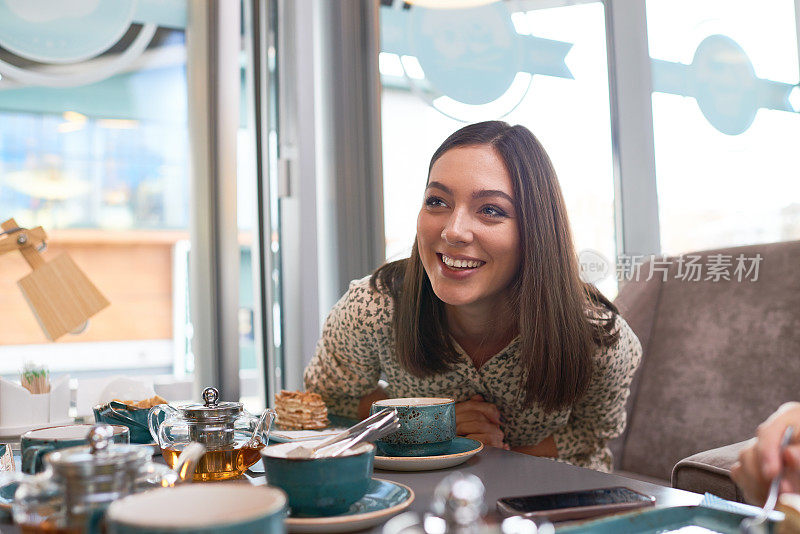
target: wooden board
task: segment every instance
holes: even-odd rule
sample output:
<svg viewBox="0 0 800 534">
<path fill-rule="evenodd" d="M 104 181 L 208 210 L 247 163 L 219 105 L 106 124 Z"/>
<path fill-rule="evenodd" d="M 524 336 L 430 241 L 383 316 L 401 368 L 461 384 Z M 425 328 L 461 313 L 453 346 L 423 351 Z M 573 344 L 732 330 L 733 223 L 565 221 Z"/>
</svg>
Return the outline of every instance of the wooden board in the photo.
<svg viewBox="0 0 800 534">
<path fill-rule="evenodd" d="M 155 231 L 107 232 L 101 235 L 94 230 L 47 231 L 50 238 L 46 255 L 53 256 L 66 252 L 112 304 L 92 318 L 89 327 L 84 333 L 61 337 L 58 343 L 74 343 L 173 339 L 173 280 L 175 242 L 187 238 L 188 234 Z M 5 320 L 0 322 L 0 345 L 13 345 L 46 343 L 47 339 L 15 281 L 30 273 L 30 268 L 18 253 L 0 255 L 0 314 Z"/>
<path fill-rule="evenodd" d="M 45 263 L 20 280 L 18 284 L 47 336 L 51 340 L 55 340 L 65 334 L 78 329 L 92 316 L 110 304 L 67 254 L 62 254 L 52 260 Z"/>
<path fill-rule="evenodd" d="M 12 232 L 2 241 L 4 245 L 14 243 L 33 271 L 18 281 L 19 287 L 48 339 L 54 341 L 66 333 L 81 329 L 91 316 L 109 305 L 108 301 L 67 254 L 62 254 L 49 262 L 45 262 L 35 246 L 40 240 L 26 230 L 21 230 L 14 219 L 9 219 L 0 225 L 7 232 Z M 36 228 L 33 233 L 39 233 L 44 236 L 42 228 Z M 1 252 L 9 252 L 9 246 L 4 246 Z M 26 237 L 25 241 L 19 240 L 21 236 Z"/>
</svg>

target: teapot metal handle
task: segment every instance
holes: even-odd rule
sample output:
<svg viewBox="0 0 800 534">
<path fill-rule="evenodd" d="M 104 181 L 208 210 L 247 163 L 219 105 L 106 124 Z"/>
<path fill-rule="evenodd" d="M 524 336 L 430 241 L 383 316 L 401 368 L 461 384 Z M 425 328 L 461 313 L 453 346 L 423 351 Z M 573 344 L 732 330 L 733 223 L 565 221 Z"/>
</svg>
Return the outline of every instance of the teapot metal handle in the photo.
<svg viewBox="0 0 800 534">
<path fill-rule="evenodd" d="M 178 410 L 168 404 L 160 404 L 151 408 L 148 414 L 148 429 L 155 443 L 160 446 L 162 445 L 161 441 L 159 438 L 159 420 L 158 420 L 160 412 L 166 412 L 166 417 L 178 413 Z"/>
</svg>

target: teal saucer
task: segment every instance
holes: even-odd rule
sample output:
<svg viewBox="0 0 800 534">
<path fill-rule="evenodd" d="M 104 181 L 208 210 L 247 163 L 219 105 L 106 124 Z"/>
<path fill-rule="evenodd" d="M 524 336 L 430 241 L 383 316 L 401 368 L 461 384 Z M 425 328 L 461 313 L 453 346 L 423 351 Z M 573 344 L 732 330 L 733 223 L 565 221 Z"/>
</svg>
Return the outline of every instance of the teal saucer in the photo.
<svg viewBox="0 0 800 534">
<path fill-rule="evenodd" d="M 712 532 L 724 534 L 738 534 L 740 530 L 740 523 L 744 516 L 736 513 L 697 506 L 679 506 L 666 508 L 652 508 L 583 522 L 574 526 L 569 525 L 558 529 L 559 533 L 581 534 L 589 532 L 596 534 L 655 534 L 669 532 L 688 531 L 693 528 L 700 532 Z M 766 529 L 772 532 L 775 523 Z"/>
<path fill-rule="evenodd" d="M 289 532 L 307 533 L 324 533 L 347 532 L 364 529 L 381 523 L 410 506 L 414 499 L 414 492 L 409 487 L 399 483 L 373 478 L 370 482 L 367 492 L 360 500 L 353 504 L 346 513 L 333 516 L 318 517 L 298 516 L 291 515 L 285 520 Z"/>
<path fill-rule="evenodd" d="M 378 469 L 397 471 L 423 471 L 448 468 L 461 464 L 478 453 L 483 449 L 483 445 L 480 441 L 460 436 L 453 439 L 449 449 L 445 454 L 430 456 L 408 457 L 389 457 L 376 455 L 374 459 L 374 467 Z"/>
</svg>

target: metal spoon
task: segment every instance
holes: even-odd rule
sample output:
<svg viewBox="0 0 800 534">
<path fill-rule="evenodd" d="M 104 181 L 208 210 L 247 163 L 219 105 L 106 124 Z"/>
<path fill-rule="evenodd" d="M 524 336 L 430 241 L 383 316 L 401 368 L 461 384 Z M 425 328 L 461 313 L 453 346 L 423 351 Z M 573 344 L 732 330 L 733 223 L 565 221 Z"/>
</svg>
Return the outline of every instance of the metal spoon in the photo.
<svg viewBox="0 0 800 534">
<path fill-rule="evenodd" d="M 356 435 L 374 423 L 381 420 L 391 412 L 396 413 L 396 409 L 389 407 L 377 412 L 358 423 L 335 435 L 323 441 L 311 449 L 312 453 L 336 443 L 350 438 Z"/>
<path fill-rule="evenodd" d="M 396 421 L 382 427 L 369 427 L 357 436 L 342 444 L 332 452 L 324 454 L 327 457 L 335 457 L 340 455 L 346 451 L 363 442 L 372 442 L 389 433 L 393 433 L 400 428 L 400 423 Z M 313 456 L 316 457 L 320 454 L 320 450 Z"/>
<path fill-rule="evenodd" d="M 754 517 L 748 517 L 742 520 L 740 524 L 740 530 L 741 534 L 766 534 L 769 532 L 768 521 L 768 517 L 774 510 L 777 501 L 779 488 L 783 472 L 782 468 L 772 481 L 770 487 L 768 497 L 760 514 Z M 788 426 L 783 435 L 780 445 L 780 454 L 781 456 L 791 440 L 794 430 L 792 426 Z"/>
<path fill-rule="evenodd" d="M 324 453 L 325 457 L 332 457 L 340 455 L 345 451 L 360 443 L 367 441 L 371 442 L 398 430 L 400 425 L 396 410 L 392 410 L 385 413 L 382 412 L 382 417 L 368 425 L 358 434 L 343 443 L 337 442 L 331 444 L 323 447 L 317 447 L 312 453 L 311 457 L 316 458 L 323 455 L 323 451 L 333 449 L 331 452 Z"/>
</svg>

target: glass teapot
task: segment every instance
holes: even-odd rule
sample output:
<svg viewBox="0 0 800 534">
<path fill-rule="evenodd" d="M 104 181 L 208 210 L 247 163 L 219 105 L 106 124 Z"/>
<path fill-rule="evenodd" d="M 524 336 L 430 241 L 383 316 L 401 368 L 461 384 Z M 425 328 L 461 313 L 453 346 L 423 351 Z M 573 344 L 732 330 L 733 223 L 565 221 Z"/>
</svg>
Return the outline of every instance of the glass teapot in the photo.
<svg viewBox="0 0 800 534">
<path fill-rule="evenodd" d="M 173 466 L 184 449 L 190 442 L 199 442 L 207 450 L 196 466 L 194 473 L 194 481 L 219 481 L 239 476 L 260 459 L 260 451 L 268 442 L 269 430 L 277 412 L 271 409 L 265 409 L 260 418 L 245 412 L 241 402 L 220 402 L 218 390 L 209 386 L 202 392 L 203 402 L 184 405 L 177 408 L 164 404 L 151 408 L 148 418 L 148 425 L 154 441 L 161 447 L 163 456 L 168 465 Z M 164 421 L 159 424 L 159 418 L 162 412 L 167 412 Z"/>
<path fill-rule="evenodd" d="M 156 487 L 170 487 L 191 477 L 196 463 L 204 453 L 204 447 L 196 443 L 186 447 L 174 469 L 151 461 L 153 450 L 148 446 L 112 443 L 113 429 L 109 424 L 94 425 L 87 436 L 89 444 L 62 449 L 48 454 L 44 457 L 45 470 L 37 475 L 14 473 L 0 477 L 0 487 L 17 485 L 12 506 L 14 521 L 20 525 L 23 532 L 100 533 L 105 510 L 112 501 L 130 494 Z"/>
</svg>

